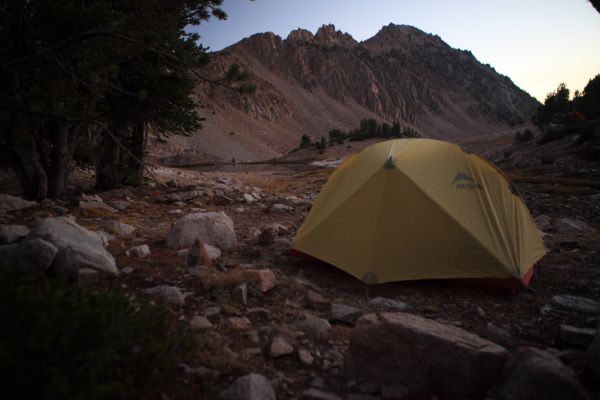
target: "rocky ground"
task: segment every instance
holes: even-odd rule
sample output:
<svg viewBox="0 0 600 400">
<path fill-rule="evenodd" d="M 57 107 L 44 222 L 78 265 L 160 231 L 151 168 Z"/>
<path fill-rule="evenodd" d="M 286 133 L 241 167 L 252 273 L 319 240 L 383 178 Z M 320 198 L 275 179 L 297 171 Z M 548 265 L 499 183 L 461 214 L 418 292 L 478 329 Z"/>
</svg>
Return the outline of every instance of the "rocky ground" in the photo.
<svg viewBox="0 0 600 400">
<path fill-rule="evenodd" d="M 0 248 L 0 255 L 31 273 L 58 265 L 54 258 L 61 256 L 60 268 L 78 268 L 79 282 L 101 291 L 116 286 L 133 296 L 167 304 L 180 321 L 187 324 L 203 345 L 193 363 L 180 366 L 187 386 L 182 398 L 287 399 L 348 399 L 429 398 L 437 392 L 439 398 L 547 398 L 551 392 L 562 398 L 600 398 L 600 338 L 597 333 L 600 311 L 600 164 L 573 156 L 548 163 L 519 155 L 524 151 L 513 148 L 514 157 L 502 160 L 509 176 L 514 179 L 545 237 L 548 254 L 541 260 L 530 288 L 515 293 L 440 281 L 396 283 L 369 287 L 335 268 L 289 257 L 290 242 L 331 171 L 325 168 L 307 172 L 279 171 L 244 173 L 205 173 L 153 166 L 153 176 L 142 187 L 92 194 L 90 171 L 77 170 L 72 180 L 72 195 L 67 201 L 26 202 L 2 195 L 0 241 L 15 243 Z M 69 245 L 51 237 L 53 228 L 79 238 L 81 249 L 63 250 Z M 20 259 L 21 246 L 32 247 L 40 260 Z M 204 229 L 202 243 L 191 233 Z"/>
</svg>

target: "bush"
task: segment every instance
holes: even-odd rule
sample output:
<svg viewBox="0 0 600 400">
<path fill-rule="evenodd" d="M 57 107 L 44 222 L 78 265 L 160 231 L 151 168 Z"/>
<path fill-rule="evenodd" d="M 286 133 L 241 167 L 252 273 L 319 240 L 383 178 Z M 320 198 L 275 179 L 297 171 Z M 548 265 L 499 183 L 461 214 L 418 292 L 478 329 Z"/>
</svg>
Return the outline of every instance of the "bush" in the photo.
<svg viewBox="0 0 600 400">
<path fill-rule="evenodd" d="M 159 397 L 159 391 L 175 381 L 177 358 L 192 348 L 192 340 L 180 335 L 176 335 L 165 308 L 131 303 L 123 294 L 95 294 L 64 282 L 48 281 L 25 283 L 0 275 L 0 382 L 4 399 L 131 399 Z"/>
<path fill-rule="evenodd" d="M 533 134 L 529 129 L 525 129 L 522 133 L 518 132 L 515 134 L 514 143 L 517 144 L 523 144 L 527 143 L 533 139 Z"/>
</svg>

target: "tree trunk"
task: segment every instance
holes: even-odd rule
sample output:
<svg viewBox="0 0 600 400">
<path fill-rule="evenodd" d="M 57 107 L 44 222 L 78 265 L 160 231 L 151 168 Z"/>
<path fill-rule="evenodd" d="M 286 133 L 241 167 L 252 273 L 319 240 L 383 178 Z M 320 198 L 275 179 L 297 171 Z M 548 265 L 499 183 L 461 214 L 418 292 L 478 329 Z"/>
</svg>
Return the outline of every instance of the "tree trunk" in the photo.
<svg viewBox="0 0 600 400">
<path fill-rule="evenodd" d="M 96 190 L 109 190 L 121 186 L 120 163 L 120 148 L 115 142 L 113 138 L 106 134 L 103 134 L 103 152 L 96 167 Z"/>
<path fill-rule="evenodd" d="M 48 197 L 53 198 L 60 198 L 63 193 L 68 176 L 68 167 L 71 160 L 68 141 L 70 126 L 63 124 L 53 127 L 53 130 L 50 135 L 52 146 L 49 156 L 48 169 Z"/>
<path fill-rule="evenodd" d="M 137 186 L 141 184 L 141 179 L 144 171 L 143 164 L 139 161 L 143 161 L 144 157 L 145 144 L 146 140 L 146 131 L 144 122 L 139 122 L 133 127 L 131 136 L 128 145 L 128 150 L 132 153 L 126 155 L 127 159 L 127 164 L 125 165 L 126 171 L 124 171 L 124 184 Z"/>
</svg>

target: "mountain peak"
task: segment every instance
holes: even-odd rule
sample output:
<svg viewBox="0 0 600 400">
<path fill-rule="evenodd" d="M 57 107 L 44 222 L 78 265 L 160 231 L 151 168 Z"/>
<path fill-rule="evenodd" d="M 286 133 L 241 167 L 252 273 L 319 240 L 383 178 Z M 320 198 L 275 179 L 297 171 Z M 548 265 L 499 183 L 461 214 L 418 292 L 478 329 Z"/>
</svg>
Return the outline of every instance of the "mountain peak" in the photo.
<svg viewBox="0 0 600 400">
<path fill-rule="evenodd" d="M 427 42 L 438 44 L 445 44 L 439 36 L 429 34 L 415 27 L 408 25 L 401 25 L 390 23 L 382 28 L 372 37 L 361 43 L 370 50 L 377 53 L 385 52 L 392 49 L 396 49 L 413 45 L 421 45 Z"/>
<path fill-rule="evenodd" d="M 350 35 L 335 29 L 337 28 L 332 24 L 328 24 L 326 25 L 322 25 L 318 30 L 315 36 L 315 41 L 319 44 L 326 46 L 338 46 L 347 48 L 351 48 L 357 46 L 358 42 Z"/>
</svg>

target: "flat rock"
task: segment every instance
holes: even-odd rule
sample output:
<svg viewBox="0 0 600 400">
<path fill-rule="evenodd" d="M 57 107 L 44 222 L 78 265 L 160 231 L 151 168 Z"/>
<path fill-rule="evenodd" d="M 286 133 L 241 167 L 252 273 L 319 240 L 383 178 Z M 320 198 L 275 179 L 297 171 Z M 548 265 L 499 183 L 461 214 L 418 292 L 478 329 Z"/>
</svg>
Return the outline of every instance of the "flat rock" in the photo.
<svg viewBox="0 0 600 400">
<path fill-rule="evenodd" d="M 175 248 L 182 248 L 191 246 L 196 240 L 200 240 L 206 243 L 214 245 L 225 250 L 230 250 L 237 247 L 237 240 L 233 222 L 223 211 L 218 212 L 196 213 L 188 214 L 177 221 L 168 233 L 166 241 L 168 247 Z"/>
<path fill-rule="evenodd" d="M 594 230 L 589 224 L 584 221 L 568 218 L 559 218 L 554 221 L 554 226 L 557 232 L 565 234 L 583 234 L 593 232 Z"/>
<path fill-rule="evenodd" d="M 314 362 L 314 358 L 310 351 L 305 349 L 299 349 L 298 352 L 299 359 L 305 364 L 308 365 L 312 365 Z"/>
<path fill-rule="evenodd" d="M 564 309 L 565 309 L 582 313 L 593 314 L 600 314 L 600 302 L 587 298 L 578 296 L 568 295 L 557 295 L 552 297 L 552 303 Z"/>
<path fill-rule="evenodd" d="M 347 305 L 332 303 L 331 306 L 331 320 L 334 321 L 343 322 L 352 325 L 354 325 L 358 319 L 363 313 L 361 309 Z"/>
<path fill-rule="evenodd" d="M 409 314 L 395 313 L 369 314 L 361 318 L 352 332 L 350 344 L 346 359 L 346 376 L 351 379 L 374 382 L 382 384 L 400 384 L 409 388 L 411 395 L 432 394 L 461 398 L 482 396 L 488 390 L 501 373 L 508 358 L 508 352 L 504 348 L 457 327 L 441 324 L 435 321 Z"/>
<path fill-rule="evenodd" d="M 292 354 L 294 351 L 294 347 L 289 343 L 284 338 L 280 336 L 275 336 L 272 340 L 269 347 L 269 355 L 275 358 L 283 356 L 288 354 Z"/>
<path fill-rule="evenodd" d="M 90 268 L 117 276 L 118 271 L 114 257 L 106 250 L 103 238 L 97 233 L 89 230 L 77 224 L 72 218 L 64 217 L 56 217 L 54 218 L 45 218 L 34 225 L 31 231 L 23 240 L 27 241 L 38 238 L 52 243 L 58 250 L 51 268 L 57 272 L 68 271 L 75 273 L 81 268 Z"/>
<path fill-rule="evenodd" d="M 0 214 L 15 211 L 26 209 L 37 205 L 37 203 L 33 201 L 27 201 L 22 198 L 0 193 Z"/>
<path fill-rule="evenodd" d="M 539 349 L 531 348 L 521 348 L 514 353 L 506 369 L 508 376 L 504 384 L 500 389 L 495 397 L 499 400 L 526 399 L 530 400 L 561 399 L 586 400 L 588 396 L 572 370 L 564 365 L 559 359 L 550 353 Z"/>
<path fill-rule="evenodd" d="M 312 319 L 306 319 L 295 324 L 295 327 L 299 330 L 303 332 L 307 335 L 314 338 L 321 339 L 326 338 L 331 327 L 330 323 L 326 319 L 320 318 L 316 318 Z"/>
<path fill-rule="evenodd" d="M 270 212 L 281 213 L 286 213 L 294 210 L 293 207 L 291 207 L 287 205 L 279 203 L 275 203 L 277 204 L 273 204 L 269 209 Z"/>
<path fill-rule="evenodd" d="M 26 226 L 18 225 L 0 225 L 0 244 L 10 244 L 20 240 L 27 235 L 30 231 Z"/>
<path fill-rule="evenodd" d="M 220 394 L 220 397 L 227 400 L 276 400 L 275 392 L 269 380 L 265 377 L 259 374 L 251 373 L 251 374 L 238 378 L 231 386 Z"/>
<path fill-rule="evenodd" d="M 304 305 L 309 308 L 315 310 L 326 310 L 330 308 L 330 301 L 326 299 L 319 293 L 312 290 L 308 290 L 303 300 Z"/>
<path fill-rule="evenodd" d="M 560 324 L 560 329 L 559 338 L 564 342 L 572 345 L 579 346 L 587 348 L 595 337 L 597 330 L 589 328 L 582 328 L 564 324 Z"/>
<path fill-rule="evenodd" d="M 190 324 L 191 328 L 195 330 L 204 330 L 209 329 L 213 327 L 213 325 L 208 319 L 206 316 L 195 316 L 191 319 Z"/>
<path fill-rule="evenodd" d="M 37 238 L 15 244 L 0 246 L 0 268 L 14 275 L 27 275 L 36 276 L 46 271 L 51 265 L 59 249 L 51 243 L 41 239 Z"/>
<path fill-rule="evenodd" d="M 172 306 L 180 307 L 185 305 L 185 297 L 181 290 L 177 287 L 166 285 L 162 285 L 144 290 L 147 294 L 160 296 L 166 303 Z"/>
<path fill-rule="evenodd" d="M 408 305 L 404 302 L 382 297 L 375 297 L 368 302 L 369 306 L 370 306 L 376 309 L 394 311 L 403 311 L 408 308 Z"/>
<path fill-rule="evenodd" d="M 101 200 L 80 200 L 79 204 L 79 208 L 84 211 L 100 210 L 117 214 L 118 210 L 106 204 Z"/>
<path fill-rule="evenodd" d="M 225 320 L 225 325 L 230 329 L 236 331 L 242 331 L 250 329 L 251 325 L 250 321 L 249 319 L 245 317 L 241 317 L 233 316 L 234 317 L 230 317 Z"/>
<path fill-rule="evenodd" d="M 125 223 L 111 219 L 104 222 L 104 228 L 107 232 L 118 236 L 125 237 L 130 235 L 135 232 L 135 227 Z"/>
</svg>

